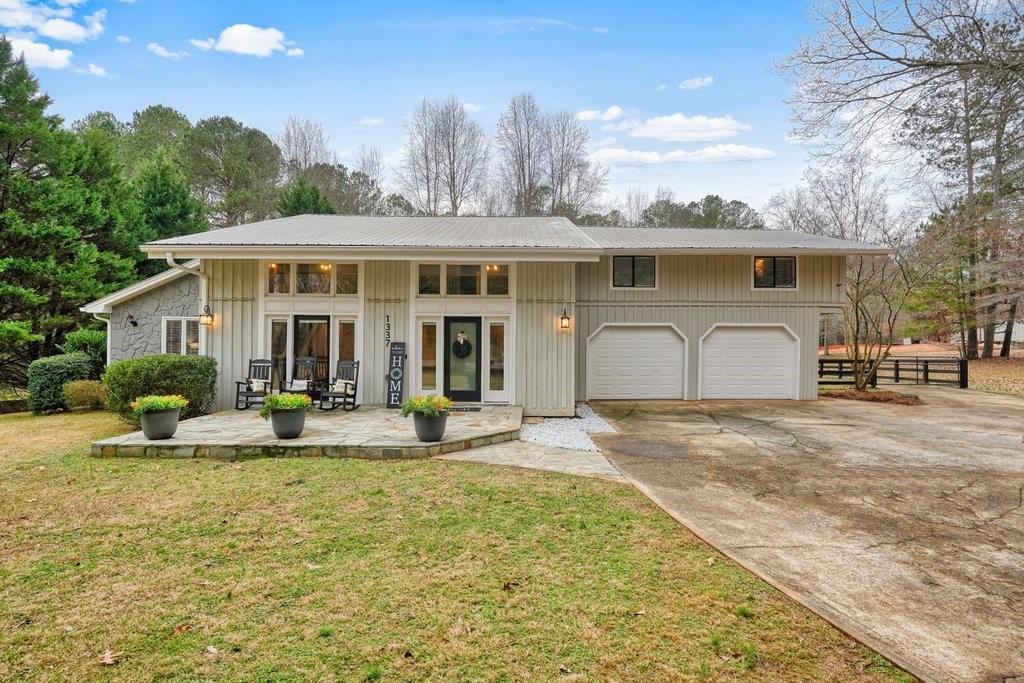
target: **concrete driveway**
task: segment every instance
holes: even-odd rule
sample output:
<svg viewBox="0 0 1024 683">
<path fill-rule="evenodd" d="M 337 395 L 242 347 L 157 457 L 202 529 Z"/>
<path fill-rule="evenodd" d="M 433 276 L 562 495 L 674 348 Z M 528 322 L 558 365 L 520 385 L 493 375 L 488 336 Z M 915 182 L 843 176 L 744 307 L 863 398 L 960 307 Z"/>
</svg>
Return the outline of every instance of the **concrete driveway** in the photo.
<svg viewBox="0 0 1024 683">
<path fill-rule="evenodd" d="M 910 407 L 837 400 L 812 401 L 595 402 L 595 409 L 618 428 L 619 434 L 594 435 L 608 458 L 636 486 L 706 541 L 918 677 L 938 681 L 1002 681 L 1024 676 L 1024 399 L 935 387 L 914 388 L 926 405 Z"/>
</svg>

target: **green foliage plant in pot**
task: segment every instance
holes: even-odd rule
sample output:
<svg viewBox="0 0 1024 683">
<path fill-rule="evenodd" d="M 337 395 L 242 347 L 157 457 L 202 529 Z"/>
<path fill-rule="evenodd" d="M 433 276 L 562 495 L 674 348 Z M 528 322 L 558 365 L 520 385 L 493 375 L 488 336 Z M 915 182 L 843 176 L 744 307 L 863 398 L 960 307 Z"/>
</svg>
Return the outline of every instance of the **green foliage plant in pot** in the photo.
<svg viewBox="0 0 1024 683">
<path fill-rule="evenodd" d="M 423 442 L 434 442 L 442 440 L 448 415 L 454 403 L 450 398 L 439 395 L 421 395 L 407 399 L 401 407 L 403 417 L 408 417 L 409 413 L 413 415 L 414 426 L 417 437 Z"/>
<path fill-rule="evenodd" d="M 131 405 L 136 418 L 141 422 L 142 430 L 148 440 L 161 440 L 171 438 L 176 431 L 181 410 L 188 406 L 188 400 L 179 395 L 148 395 L 137 398 Z"/>
<path fill-rule="evenodd" d="M 306 413 L 312 408 L 312 401 L 308 395 L 302 394 L 271 394 L 266 396 L 260 410 L 261 417 L 270 420 L 275 436 L 280 439 L 291 439 L 300 436 L 304 428 Z"/>
</svg>

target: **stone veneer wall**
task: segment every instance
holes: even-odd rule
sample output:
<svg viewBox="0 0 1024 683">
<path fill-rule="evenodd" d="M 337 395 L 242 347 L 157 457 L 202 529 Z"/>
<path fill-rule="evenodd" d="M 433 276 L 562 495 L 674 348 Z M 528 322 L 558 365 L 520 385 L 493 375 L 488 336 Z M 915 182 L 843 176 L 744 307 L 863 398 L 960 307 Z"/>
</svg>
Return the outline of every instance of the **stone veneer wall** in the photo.
<svg viewBox="0 0 1024 683">
<path fill-rule="evenodd" d="M 192 274 L 183 276 L 114 307 L 110 316 L 109 334 L 110 354 L 109 362 L 152 354 L 162 353 L 162 320 L 164 316 L 197 316 L 200 311 L 200 279 Z M 130 325 L 126 320 L 130 313 L 138 322 L 137 326 Z"/>
</svg>

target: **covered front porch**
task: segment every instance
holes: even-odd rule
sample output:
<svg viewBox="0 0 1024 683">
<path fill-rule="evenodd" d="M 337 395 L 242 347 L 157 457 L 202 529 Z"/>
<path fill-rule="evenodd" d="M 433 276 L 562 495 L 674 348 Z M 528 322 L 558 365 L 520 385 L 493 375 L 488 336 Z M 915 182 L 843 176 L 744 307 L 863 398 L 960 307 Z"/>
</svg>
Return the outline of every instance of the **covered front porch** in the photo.
<svg viewBox="0 0 1024 683">
<path fill-rule="evenodd" d="M 92 443 L 92 455 L 102 457 L 204 457 L 234 460 L 244 458 L 310 456 L 379 459 L 422 458 L 518 439 L 523 412 L 520 406 L 486 406 L 458 409 L 450 413 L 443 440 L 435 443 L 420 442 L 416 437 L 411 418 L 405 419 L 398 410 L 364 406 L 353 412 L 323 412 L 315 410 L 308 414 L 305 429 L 299 438 L 287 440 L 276 439 L 269 423 L 261 418 L 255 409 L 246 411 L 229 410 L 182 421 L 173 438 L 161 441 L 150 441 L 139 431 Z"/>
</svg>

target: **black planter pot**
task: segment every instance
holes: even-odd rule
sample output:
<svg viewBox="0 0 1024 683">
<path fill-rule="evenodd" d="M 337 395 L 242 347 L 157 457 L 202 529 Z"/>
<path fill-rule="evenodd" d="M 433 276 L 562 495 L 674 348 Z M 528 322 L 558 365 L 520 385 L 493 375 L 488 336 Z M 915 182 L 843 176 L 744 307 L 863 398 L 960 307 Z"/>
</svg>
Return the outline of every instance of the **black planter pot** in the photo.
<svg viewBox="0 0 1024 683">
<path fill-rule="evenodd" d="M 270 414 L 271 426 L 276 437 L 280 439 L 291 439 L 300 436 L 304 428 L 307 410 L 304 408 L 296 408 L 292 409 L 282 409 L 272 410 Z"/>
<path fill-rule="evenodd" d="M 141 414 L 141 424 L 142 430 L 146 438 L 150 440 L 161 440 L 171 438 L 176 431 L 179 419 L 180 409 L 176 408 L 147 412 Z"/>
<path fill-rule="evenodd" d="M 426 442 L 435 442 L 441 440 L 445 431 L 448 411 L 439 413 L 436 417 L 431 417 L 419 412 L 413 412 L 413 418 L 415 431 L 419 440 Z"/>
</svg>

